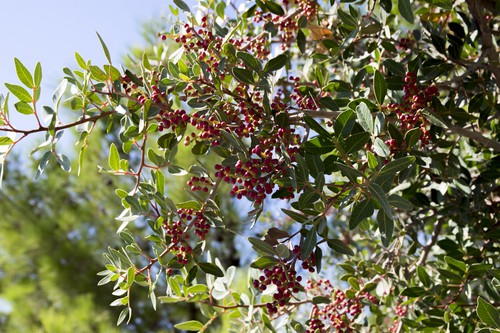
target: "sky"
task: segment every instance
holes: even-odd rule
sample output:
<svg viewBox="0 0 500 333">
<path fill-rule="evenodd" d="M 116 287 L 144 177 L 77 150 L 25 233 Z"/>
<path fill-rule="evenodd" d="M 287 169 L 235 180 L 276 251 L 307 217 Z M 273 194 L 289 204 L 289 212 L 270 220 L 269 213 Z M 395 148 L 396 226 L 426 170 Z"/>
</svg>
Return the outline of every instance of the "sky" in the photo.
<svg viewBox="0 0 500 333">
<path fill-rule="evenodd" d="M 20 84 L 15 71 L 14 58 L 18 58 L 32 72 L 37 62 L 41 63 L 43 73 L 41 105 L 50 105 L 53 92 L 64 75 L 62 71 L 63 67 L 77 68 L 74 54 L 75 50 L 86 60 L 91 59 L 93 64 L 100 65 L 107 62 L 96 34 L 98 31 L 110 51 L 114 67 L 120 68 L 121 59 L 132 46 L 139 46 L 144 44 L 141 34 L 142 23 L 152 18 L 165 17 L 169 6 L 173 4 L 172 0 L 114 0 L 88 0 L 84 1 L 66 0 L 17 0 L 15 1 L 2 1 L 0 12 L 0 93 L 5 95 L 8 90 L 3 83 Z M 26 129 L 35 124 L 30 121 L 32 116 L 18 115 L 13 121 L 20 128 Z"/>
</svg>

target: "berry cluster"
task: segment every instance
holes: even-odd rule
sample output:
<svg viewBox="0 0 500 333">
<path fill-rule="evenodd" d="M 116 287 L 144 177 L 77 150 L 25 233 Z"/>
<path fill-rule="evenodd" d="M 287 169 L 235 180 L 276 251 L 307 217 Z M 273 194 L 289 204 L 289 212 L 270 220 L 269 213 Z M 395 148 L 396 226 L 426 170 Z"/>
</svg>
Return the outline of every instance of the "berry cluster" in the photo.
<svg viewBox="0 0 500 333">
<path fill-rule="evenodd" d="M 178 262 L 183 265 L 187 265 L 191 256 L 193 251 L 191 246 L 188 243 L 190 236 L 186 231 L 188 228 L 188 224 L 194 226 L 194 233 L 202 240 L 204 240 L 210 228 L 210 224 L 203 214 L 202 210 L 195 211 L 193 208 L 181 208 L 177 210 L 177 215 L 179 216 L 179 220 L 175 221 L 169 221 L 164 223 L 163 227 L 167 236 L 171 238 L 170 243 L 173 245 L 172 252 L 176 257 Z"/>
<path fill-rule="evenodd" d="M 428 122 L 422 114 L 420 110 L 426 108 L 432 108 L 431 102 L 433 97 L 439 94 L 437 87 L 433 85 L 428 86 L 420 85 L 417 81 L 416 74 L 411 72 L 407 72 L 405 78 L 405 84 L 403 88 L 405 94 L 401 103 L 392 103 L 386 106 L 388 110 L 395 113 L 400 121 L 401 129 L 405 132 L 418 126 L 420 129 L 420 137 L 421 147 L 424 147 L 429 144 L 431 137 L 428 127 Z M 402 147 L 399 147 L 394 139 L 386 140 L 386 144 L 390 147 L 393 153 Z"/>
<path fill-rule="evenodd" d="M 397 305 L 394 309 L 396 316 L 400 317 L 404 317 L 406 315 L 407 311 L 407 307 L 399 305 Z"/>
<path fill-rule="evenodd" d="M 353 297 L 347 297 L 346 292 L 334 289 L 331 283 L 328 279 L 319 279 L 318 281 L 312 280 L 307 280 L 307 285 L 305 289 L 315 295 L 325 295 L 331 298 L 331 302 L 325 305 L 315 304 L 312 309 L 311 318 L 308 324 L 309 326 L 306 332 L 310 333 L 317 332 L 331 332 L 334 328 L 336 332 L 353 332 L 350 322 L 359 315 L 362 311 L 364 301 L 374 304 L 377 302 L 374 296 L 365 292 L 359 293 Z"/>
<path fill-rule="evenodd" d="M 405 51 L 409 49 L 414 45 L 415 41 L 412 37 L 407 37 L 409 38 L 401 38 L 397 44 L 397 48 L 398 48 Z"/>
<path fill-rule="evenodd" d="M 185 127 L 190 120 L 190 118 L 187 114 L 185 110 L 161 110 L 158 115 L 157 118 L 159 125 L 158 129 L 160 132 L 164 130 L 169 129 L 174 132 L 178 126 Z"/>
<path fill-rule="evenodd" d="M 273 284 L 277 287 L 277 291 L 273 295 L 273 301 L 265 304 L 269 314 L 274 314 L 278 312 L 278 307 L 282 307 L 285 306 L 292 296 L 292 294 L 298 293 L 302 288 L 301 284 L 302 278 L 295 270 L 291 268 L 291 264 L 282 264 L 284 265 L 279 265 L 263 270 L 263 274 L 257 279 L 253 281 L 254 288 L 262 291 L 266 290 L 269 285 Z"/>
<path fill-rule="evenodd" d="M 206 177 L 201 176 L 203 177 L 191 177 L 191 178 L 187 183 L 187 184 L 190 188 L 191 191 L 202 191 L 206 193 L 209 192 L 210 188 L 213 186 L 213 182 L 209 179 Z"/>
<path fill-rule="evenodd" d="M 304 258 L 301 258 L 301 247 L 297 245 L 295 245 L 292 251 L 293 254 L 296 255 L 299 260 L 303 260 L 301 265 L 302 269 L 307 270 L 312 273 L 315 272 L 316 262 L 316 260 L 313 252 L 310 253 L 309 257 L 304 260 Z"/>
</svg>

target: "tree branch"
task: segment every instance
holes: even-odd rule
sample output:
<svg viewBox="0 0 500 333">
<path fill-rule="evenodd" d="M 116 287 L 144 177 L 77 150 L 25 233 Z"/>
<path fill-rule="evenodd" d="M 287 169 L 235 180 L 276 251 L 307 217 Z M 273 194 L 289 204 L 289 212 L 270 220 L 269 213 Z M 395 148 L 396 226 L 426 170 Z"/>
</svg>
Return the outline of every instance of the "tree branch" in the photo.
<svg viewBox="0 0 500 333">
<path fill-rule="evenodd" d="M 466 137 L 472 139 L 486 147 L 490 148 L 500 153 L 500 142 L 486 137 L 477 132 L 471 131 L 464 128 L 456 125 L 448 124 L 447 129 L 451 132 L 458 135 Z"/>
<path fill-rule="evenodd" d="M 481 36 L 481 40 L 483 48 L 483 52 L 486 52 L 489 62 L 488 67 L 495 77 L 496 81 L 497 87 L 500 87 L 500 75 L 499 56 L 498 51 L 495 47 L 493 41 L 491 29 L 485 19 L 485 15 L 482 10 L 483 7 L 478 0 L 466 0 L 467 4 L 472 15 L 476 23 Z"/>
</svg>

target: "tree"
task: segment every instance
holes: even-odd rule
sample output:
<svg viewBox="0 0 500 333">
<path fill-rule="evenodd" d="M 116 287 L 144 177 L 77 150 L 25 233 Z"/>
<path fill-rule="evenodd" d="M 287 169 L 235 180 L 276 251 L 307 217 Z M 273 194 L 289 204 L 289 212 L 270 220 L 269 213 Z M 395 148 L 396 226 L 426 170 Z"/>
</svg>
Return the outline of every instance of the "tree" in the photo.
<svg viewBox="0 0 500 333">
<path fill-rule="evenodd" d="M 200 3 L 197 14 L 182 0 L 176 0 L 172 13 L 182 22 L 159 34 L 166 51 L 152 58 L 145 52 L 139 66 L 121 71 L 113 67 L 104 41 L 99 37 L 109 64 L 99 67 L 75 54 L 80 70 L 65 69 L 66 77 L 54 96 L 55 107 L 35 108 L 42 71 L 38 64 L 33 74 L 18 60 L 15 65 L 22 85 L 5 84 L 17 101 L 15 111 L 36 116 L 40 127 L 24 131 L 8 122 L 8 95 L 2 100 L 2 130 L 11 134 L 1 138 L 5 157 L 18 142 L 31 133 L 46 132 L 48 141 L 41 149 L 40 173 L 53 158 L 67 171 L 71 161 L 55 149 L 61 131 L 77 127 L 81 145 L 80 163 L 96 123 L 107 122 L 109 130 L 119 131 L 119 142 L 110 145 L 108 165 L 100 171 L 132 178 L 131 188 L 115 190 L 124 208 L 118 219 L 123 222 L 118 231 L 127 244 L 106 254 L 107 264 L 99 284 L 114 283 L 114 306 L 124 306 L 117 323 L 130 320 L 133 310 L 130 302 L 138 287 L 146 287 L 154 309 L 158 303 L 194 303 L 205 317 L 175 324 L 179 330 L 203 331 L 222 320 L 231 324 L 233 330 L 293 330 L 297 332 L 358 331 L 473 331 L 492 332 L 500 330 L 499 251 L 499 93 L 500 71 L 497 47 L 499 20 L 497 12 L 477 1 L 360 1 L 354 4 L 305 0 L 276 2 L 258 0 L 252 5 L 226 8 L 225 2 Z M 235 286 L 236 267 L 223 265 L 213 253 L 221 248 L 209 238 L 212 234 L 223 238 L 235 232 L 220 207 L 227 192 L 247 210 L 252 225 L 265 225 L 264 211 L 272 218 L 262 236 L 251 234 L 246 240 L 256 254 L 248 268 L 247 287 Z M 190 201 L 174 201 L 165 190 L 166 178 L 185 177 Z M 63 124 L 58 117 L 58 104 L 70 84 L 68 102 L 79 118 Z M 129 227 L 131 221 L 146 223 L 150 234 L 139 241 Z M 175 157 L 187 152 L 197 157 L 195 164 Z M 43 110 L 49 122 L 45 126 L 39 110 Z M 166 290 L 160 290 L 163 281 L 167 282 Z"/>
</svg>

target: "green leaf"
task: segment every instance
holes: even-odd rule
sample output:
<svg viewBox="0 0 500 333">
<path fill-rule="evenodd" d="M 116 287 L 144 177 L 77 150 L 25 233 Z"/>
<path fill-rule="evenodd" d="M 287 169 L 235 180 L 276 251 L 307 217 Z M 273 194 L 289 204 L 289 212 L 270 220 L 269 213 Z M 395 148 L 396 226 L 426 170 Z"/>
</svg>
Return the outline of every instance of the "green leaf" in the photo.
<svg viewBox="0 0 500 333">
<path fill-rule="evenodd" d="M 380 186 L 374 183 L 370 183 L 368 186 L 369 191 L 372 195 L 377 201 L 386 214 L 388 218 L 392 220 L 393 216 L 392 214 L 392 210 L 387 199 L 386 195 L 383 190 Z"/>
<path fill-rule="evenodd" d="M 402 291 L 401 295 L 411 297 L 418 297 L 424 294 L 425 293 L 425 289 L 421 287 L 408 287 Z"/>
<path fill-rule="evenodd" d="M 19 79 L 25 86 L 29 88 L 33 88 L 35 86 L 32 75 L 31 74 L 29 70 L 23 65 L 21 61 L 16 58 L 14 58 L 15 66 L 17 75 Z"/>
<path fill-rule="evenodd" d="M 402 210 L 411 210 L 413 209 L 413 205 L 406 199 L 396 194 L 391 194 L 387 199 L 392 206 Z"/>
<path fill-rule="evenodd" d="M 376 154 L 382 157 L 388 157 L 390 154 L 391 153 L 390 149 L 384 141 L 377 137 L 374 142 L 373 148 Z"/>
<path fill-rule="evenodd" d="M 186 13 L 191 14 L 191 11 L 189 6 L 182 0 L 173 0 L 174 4 L 178 7 L 183 11 Z"/>
<path fill-rule="evenodd" d="M 374 88 L 374 93 L 377 101 L 381 106 L 387 93 L 387 85 L 385 80 L 381 73 L 377 70 L 376 69 L 374 76 L 373 84 Z"/>
<path fill-rule="evenodd" d="M 374 170 L 376 169 L 378 165 L 378 161 L 374 154 L 372 152 L 368 151 L 367 152 L 368 164 L 370 168 Z"/>
<path fill-rule="evenodd" d="M 306 260 L 308 259 L 311 252 L 313 251 L 317 244 L 317 232 L 315 228 L 310 228 L 312 229 L 308 230 L 307 234 L 302 244 L 301 252 L 300 256 L 301 260 Z"/>
<path fill-rule="evenodd" d="M 349 226 L 350 230 L 354 229 L 364 220 L 372 216 L 374 212 L 374 208 L 373 203 L 371 199 L 364 199 L 364 200 L 356 202 L 353 207 L 349 221 Z"/>
<path fill-rule="evenodd" d="M 403 18 L 411 24 L 415 23 L 414 22 L 413 9 L 412 11 L 410 0 L 398 0 L 398 8 L 400 13 Z"/>
<path fill-rule="evenodd" d="M 14 106 L 16 110 L 17 111 L 22 114 L 26 115 L 30 115 L 34 113 L 34 111 L 31 105 L 25 102 L 20 101 L 20 102 L 15 103 Z"/>
<path fill-rule="evenodd" d="M 476 310 L 479 318 L 483 323 L 493 328 L 500 329 L 500 314 L 498 310 L 493 306 L 482 298 L 483 297 L 478 297 Z"/>
<path fill-rule="evenodd" d="M 35 65 L 34 76 L 34 81 L 35 87 L 40 87 L 40 86 L 42 79 L 42 70 L 40 62 L 37 62 L 36 67 Z"/>
<path fill-rule="evenodd" d="M 432 285 L 432 281 L 430 277 L 425 268 L 421 266 L 417 266 L 417 274 L 420 280 L 424 286 L 428 288 Z"/>
<path fill-rule="evenodd" d="M 302 223 L 308 222 L 310 219 L 308 217 L 294 211 L 282 208 L 281 210 L 287 215 L 297 222 Z"/>
<path fill-rule="evenodd" d="M 57 154 L 56 157 L 57 162 L 64 171 L 69 172 L 71 171 L 71 163 L 69 159 L 66 155 L 62 154 Z"/>
<path fill-rule="evenodd" d="M 312 303 L 317 305 L 318 304 L 329 304 L 333 301 L 328 297 L 322 296 L 316 296 L 312 298 Z"/>
<path fill-rule="evenodd" d="M 275 249 L 269 244 L 266 242 L 260 239 L 252 237 L 249 237 L 248 239 L 254 249 L 260 253 L 265 254 L 275 255 L 276 253 Z"/>
<path fill-rule="evenodd" d="M 445 128 L 447 128 L 448 127 L 444 121 L 435 113 L 429 110 L 425 109 L 421 110 L 421 112 L 430 123 L 438 127 Z"/>
<path fill-rule="evenodd" d="M 384 210 L 379 210 L 377 216 L 377 221 L 380 232 L 382 236 L 382 242 L 384 246 L 388 247 L 392 238 L 393 233 L 394 229 L 394 223 L 393 219 L 388 217 Z"/>
<path fill-rule="evenodd" d="M 458 260 L 448 256 L 445 256 L 444 258 L 448 265 L 453 269 L 460 271 L 461 273 L 465 273 L 467 269 L 466 263 L 462 261 Z"/>
<path fill-rule="evenodd" d="M 395 174 L 400 171 L 404 170 L 413 163 L 415 162 L 416 158 L 413 156 L 407 156 L 392 161 L 382 167 L 380 171 L 380 174 Z"/>
<path fill-rule="evenodd" d="M 88 68 L 87 64 L 81 55 L 77 52 L 75 52 L 75 58 L 77 62 L 77 63 L 82 69 L 86 70 Z"/>
<path fill-rule="evenodd" d="M 264 71 L 266 74 L 279 69 L 285 66 L 287 59 L 287 55 L 285 54 L 281 54 L 267 62 L 264 68 Z"/>
<path fill-rule="evenodd" d="M 10 83 L 5 83 L 5 85 L 12 94 L 16 96 L 19 100 L 23 102 L 30 103 L 34 100 L 33 99 L 30 93 L 24 88 L 18 85 L 8 84 Z"/>
<path fill-rule="evenodd" d="M 223 277 L 224 275 L 224 273 L 222 271 L 216 264 L 212 263 L 198 263 L 198 265 L 203 272 L 213 275 L 217 277 Z"/>
<path fill-rule="evenodd" d="M 9 137 L 0 137 L 0 145 L 9 145 L 13 143 L 14 141 Z"/>
<path fill-rule="evenodd" d="M 176 303 L 180 301 L 180 299 L 176 297 L 162 296 L 158 297 L 161 303 Z"/>
<path fill-rule="evenodd" d="M 406 72 L 404 67 L 403 64 L 392 59 L 385 59 L 383 62 L 384 66 L 393 74 L 399 76 L 405 76 Z"/>
<path fill-rule="evenodd" d="M 98 37 L 102 47 L 105 55 L 110 65 L 112 63 L 109 51 L 106 45 L 101 37 L 97 31 L 96 33 Z"/>
<path fill-rule="evenodd" d="M 356 183 L 358 177 L 365 177 L 365 175 L 360 171 L 344 164 L 342 163 L 335 162 L 335 163 L 343 175 L 349 178 L 352 182 Z"/>
<path fill-rule="evenodd" d="M 345 147 L 346 147 L 345 151 L 347 154 L 354 153 L 358 151 L 366 145 L 370 139 L 370 133 L 366 132 L 359 132 L 357 133 L 352 135 L 345 139 Z"/>
<path fill-rule="evenodd" d="M 280 261 L 276 258 L 271 256 L 265 256 L 258 258 L 258 259 L 251 263 L 250 267 L 258 269 L 263 269 L 275 266 Z"/>
<path fill-rule="evenodd" d="M 184 322 L 174 325 L 174 326 L 176 329 L 189 331 L 198 331 L 202 329 L 203 328 L 203 324 L 200 322 L 195 320 L 192 320 Z M 181 1 L 179 0 L 174 0 L 174 2 Z"/>
<path fill-rule="evenodd" d="M 303 117 L 304 122 L 308 125 L 310 129 L 314 130 L 319 136 L 323 136 L 329 138 L 331 137 L 331 133 L 328 132 L 324 127 L 311 117 L 306 115 L 306 116 Z"/>
<path fill-rule="evenodd" d="M 351 248 L 342 241 L 339 239 L 329 239 L 327 242 L 328 246 L 333 250 L 338 253 L 347 255 L 351 256 L 355 254 Z"/>
<path fill-rule="evenodd" d="M 369 109 L 366 103 L 362 102 L 356 107 L 356 113 L 359 124 L 363 127 L 364 130 L 371 134 L 375 133 L 374 132 L 374 123 L 373 118 Z"/>
<path fill-rule="evenodd" d="M 248 53 L 244 52 L 237 52 L 236 55 L 240 60 L 242 60 L 245 65 L 258 73 L 262 70 L 262 67 L 260 61 L 252 55 Z"/>
<path fill-rule="evenodd" d="M 273 1 L 267 0 L 265 1 L 265 5 L 270 12 L 280 16 L 283 16 L 285 13 L 282 7 Z"/>
<path fill-rule="evenodd" d="M 255 81 L 253 76 L 253 72 L 247 69 L 245 69 L 236 67 L 234 68 L 233 69 L 233 76 L 239 81 L 246 84 L 254 85 Z"/>
<path fill-rule="evenodd" d="M 108 159 L 108 163 L 110 168 L 115 171 L 118 171 L 119 169 L 119 164 L 120 158 L 119 153 L 114 143 L 111 143 L 110 150 L 110 154 Z"/>
<path fill-rule="evenodd" d="M 303 147 L 306 152 L 311 154 L 315 154 L 319 155 L 329 153 L 335 149 L 335 146 L 332 141 L 327 138 L 323 136 L 319 136 L 307 141 L 303 144 Z"/>
<path fill-rule="evenodd" d="M 413 147 L 418 141 L 420 136 L 420 128 L 415 128 L 410 130 L 405 134 L 405 138 L 406 146 L 409 148 Z"/>
</svg>

